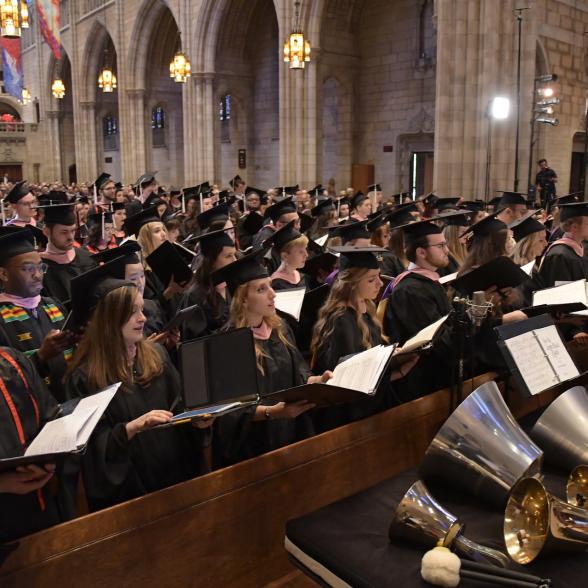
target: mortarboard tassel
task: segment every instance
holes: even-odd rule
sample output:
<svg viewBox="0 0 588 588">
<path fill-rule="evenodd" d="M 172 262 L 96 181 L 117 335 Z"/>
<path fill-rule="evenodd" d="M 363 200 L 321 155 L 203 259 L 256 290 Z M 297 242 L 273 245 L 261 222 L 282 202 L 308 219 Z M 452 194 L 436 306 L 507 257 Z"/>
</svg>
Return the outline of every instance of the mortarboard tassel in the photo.
<svg viewBox="0 0 588 588">
<path fill-rule="evenodd" d="M 105 238 L 105 214 L 103 211 L 101 214 L 101 233 L 102 239 L 104 242 Z"/>
<path fill-rule="evenodd" d="M 3 198 L 0 202 L 1 214 L 2 226 L 5 226 L 6 224 L 6 216 Z"/>
<path fill-rule="evenodd" d="M 182 214 L 185 214 L 186 212 L 185 197 L 184 193 L 182 193 L 181 198 L 181 210 Z"/>
</svg>

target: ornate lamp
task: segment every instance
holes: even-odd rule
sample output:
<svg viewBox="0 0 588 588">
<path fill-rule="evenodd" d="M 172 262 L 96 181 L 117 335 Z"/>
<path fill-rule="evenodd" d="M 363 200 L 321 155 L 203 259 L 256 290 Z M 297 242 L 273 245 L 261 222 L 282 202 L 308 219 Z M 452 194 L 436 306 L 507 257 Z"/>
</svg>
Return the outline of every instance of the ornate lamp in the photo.
<svg viewBox="0 0 588 588">
<path fill-rule="evenodd" d="M 25 28 L 29 28 L 29 20 L 28 8 L 26 0 L 0 0 L 0 36 L 8 38 L 19 38 L 21 35 L 21 29 Z"/>
<path fill-rule="evenodd" d="M 310 62 L 311 49 L 309 41 L 305 39 L 304 34 L 300 25 L 300 0 L 295 0 L 295 27 L 284 44 L 284 62 L 290 63 L 290 69 L 305 69 L 305 62 Z"/>
<path fill-rule="evenodd" d="M 181 50 L 175 53 L 173 60 L 170 63 L 170 76 L 176 83 L 185 83 L 191 75 L 191 63 L 185 54 Z"/>
<path fill-rule="evenodd" d="M 98 87 L 105 93 L 112 93 L 117 87 L 117 79 L 111 68 L 108 66 L 104 66 L 99 75 L 98 80 Z"/>
<path fill-rule="evenodd" d="M 53 96 L 58 99 L 64 99 L 66 89 L 63 80 L 57 77 L 53 82 L 51 88 Z"/>
<path fill-rule="evenodd" d="M 30 93 L 27 88 L 23 88 L 22 93 L 21 104 L 26 105 L 30 103 L 32 98 Z"/>
</svg>

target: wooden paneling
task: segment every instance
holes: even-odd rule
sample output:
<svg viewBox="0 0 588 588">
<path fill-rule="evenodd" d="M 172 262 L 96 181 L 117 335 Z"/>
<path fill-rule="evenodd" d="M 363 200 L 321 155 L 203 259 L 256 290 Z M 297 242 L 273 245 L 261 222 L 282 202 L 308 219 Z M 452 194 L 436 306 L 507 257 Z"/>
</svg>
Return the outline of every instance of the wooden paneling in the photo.
<svg viewBox="0 0 588 588">
<path fill-rule="evenodd" d="M 334 430 L 260 457 L 47 530 L 23 539 L 19 548 L 7 560 L 0 571 L 1 588 L 59 585 L 65 581 L 86 587 L 120 586 L 220 586 L 258 587 L 286 580 L 293 570 L 283 548 L 283 534 L 286 521 L 357 492 L 418 464 L 427 446 L 449 413 L 449 391 L 444 390 L 356 423 Z M 541 396 L 524 402 L 514 392 L 511 397 L 516 415 L 526 414 L 550 399 Z M 492 377 L 487 374 L 465 385 L 466 393 Z"/>
</svg>

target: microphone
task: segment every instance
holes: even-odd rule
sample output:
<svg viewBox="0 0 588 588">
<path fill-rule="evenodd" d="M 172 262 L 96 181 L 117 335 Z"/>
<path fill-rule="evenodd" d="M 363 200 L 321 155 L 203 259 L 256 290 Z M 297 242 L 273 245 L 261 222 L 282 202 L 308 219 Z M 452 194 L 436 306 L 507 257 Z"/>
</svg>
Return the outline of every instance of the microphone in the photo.
<svg viewBox="0 0 588 588">
<path fill-rule="evenodd" d="M 470 302 L 468 299 L 468 314 L 476 327 L 480 327 L 481 324 L 486 317 L 493 306 L 494 305 L 486 300 L 484 291 L 475 291 L 473 294 L 473 298 Z"/>
</svg>

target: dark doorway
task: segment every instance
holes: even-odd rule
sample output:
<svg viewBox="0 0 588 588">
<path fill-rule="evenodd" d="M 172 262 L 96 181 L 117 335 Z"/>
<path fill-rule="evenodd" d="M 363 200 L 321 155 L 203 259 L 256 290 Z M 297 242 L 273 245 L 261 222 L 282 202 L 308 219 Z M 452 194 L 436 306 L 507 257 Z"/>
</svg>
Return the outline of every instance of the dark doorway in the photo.
<svg viewBox="0 0 588 588">
<path fill-rule="evenodd" d="M 570 178 L 569 193 L 580 192 L 584 192 L 585 186 L 585 172 L 586 160 L 584 150 L 585 150 L 584 133 L 575 133 L 573 140 L 573 146 L 571 164 Z"/>
<path fill-rule="evenodd" d="M 413 198 L 432 192 L 433 186 L 434 152 L 413 152 L 411 155 L 410 178 L 410 193 Z"/>
<path fill-rule="evenodd" d="M 22 164 L 10 164 L 8 165 L 0 165 L 0 180 L 1 182 L 6 175 L 7 181 L 11 182 L 15 182 L 23 180 L 22 169 Z"/>
<path fill-rule="evenodd" d="M 73 164 L 69 166 L 68 170 L 68 174 L 69 182 L 70 184 L 78 182 L 77 181 L 77 173 L 76 164 Z"/>
</svg>

